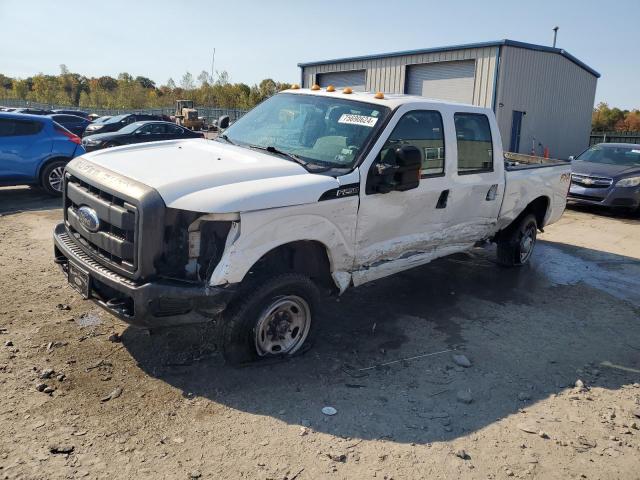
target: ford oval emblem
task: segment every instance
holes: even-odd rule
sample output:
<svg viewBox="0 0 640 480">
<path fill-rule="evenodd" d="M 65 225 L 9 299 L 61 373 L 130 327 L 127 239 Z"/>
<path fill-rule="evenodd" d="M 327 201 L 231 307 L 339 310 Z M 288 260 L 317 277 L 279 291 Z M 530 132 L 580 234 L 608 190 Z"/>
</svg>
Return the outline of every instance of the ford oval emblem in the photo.
<svg viewBox="0 0 640 480">
<path fill-rule="evenodd" d="M 77 210 L 78 214 L 79 221 L 84 228 L 90 232 L 94 233 L 98 231 L 100 226 L 100 220 L 95 210 L 87 206 L 82 206 Z"/>
</svg>

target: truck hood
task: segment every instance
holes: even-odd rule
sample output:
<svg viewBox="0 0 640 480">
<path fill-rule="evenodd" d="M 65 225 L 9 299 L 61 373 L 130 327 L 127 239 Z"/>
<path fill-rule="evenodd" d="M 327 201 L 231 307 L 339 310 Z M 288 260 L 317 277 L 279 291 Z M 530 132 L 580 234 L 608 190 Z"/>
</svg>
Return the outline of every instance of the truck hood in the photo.
<svg viewBox="0 0 640 480">
<path fill-rule="evenodd" d="M 295 205 L 316 202 L 325 191 L 338 188 L 339 182 L 334 177 L 309 173 L 305 168 L 291 161 L 269 154 L 219 142 L 200 139 L 144 143 L 100 150 L 83 155 L 82 159 L 144 184 L 157 190 L 168 207 L 207 213 L 231 213 Z"/>
</svg>

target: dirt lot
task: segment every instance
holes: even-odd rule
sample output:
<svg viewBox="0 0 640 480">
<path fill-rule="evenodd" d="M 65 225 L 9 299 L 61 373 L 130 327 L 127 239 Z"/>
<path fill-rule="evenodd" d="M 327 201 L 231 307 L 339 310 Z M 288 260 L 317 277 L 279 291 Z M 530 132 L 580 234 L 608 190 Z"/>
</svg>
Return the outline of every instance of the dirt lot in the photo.
<svg viewBox="0 0 640 480">
<path fill-rule="evenodd" d="M 640 262 L 640 218 L 627 216 L 604 216 L 595 211 L 571 210 L 541 237 L 532 265 L 516 271 L 496 267 L 492 249 L 481 249 L 437 262 L 349 292 L 338 300 L 327 300 L 321 333 L 309 353 L 284 363 L 239 369 L 224 366 L 203 327 L 152 333 L 130 329 L 73 292 L 52 262 L 51 230 L 62 214 L 56 204 L 32 189 L 0 189 L 0 474 L 0 478 L 211 478 L 280 479 L 537 478 L 640 479 Z M 465 355 L 472 363 L 467 369 L 453 362 L 452 353 Z M 338 414 L 326 417 L 320 409 L 332 405 Z M 49 394 L 35 389 L 39 382 L 54 390 Z"/>
</svg>

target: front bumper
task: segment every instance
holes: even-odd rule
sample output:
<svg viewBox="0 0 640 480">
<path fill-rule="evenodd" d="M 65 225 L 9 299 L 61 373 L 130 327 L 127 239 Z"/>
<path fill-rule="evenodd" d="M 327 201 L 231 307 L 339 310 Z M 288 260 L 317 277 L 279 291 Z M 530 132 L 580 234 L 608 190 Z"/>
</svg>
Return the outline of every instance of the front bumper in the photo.
<svg viewBox="0 0 640 480">
<path fill-rule="evenodd" d="M 63 224 L 58 224 L 54 232 L 54 241 L 55 261 L 66 274 L 70 262 L 89 273 L 89 297 L 111 313 L 130 325 L 146 328 L 181 325 L 205 322 L 223 311 L 231 300 L 235 292 L 233 285 L 226 287 L 215 287 L 189 284 L 185 282 L 166 280 L 139 283 L 122 276 L 100 265 L 76 245 Z"/>
<path fill-rule="evenodd" d="M 608 188 L 590 188 L 582 187 L 572 183 L 568 194 L 567 201 L 575 203 L 589 205 L 597 205 L 607 207 L 618 207 L 635 209 L 640 206 L 640 187 L 616 187 L 615 185 Z"/>
</svg>

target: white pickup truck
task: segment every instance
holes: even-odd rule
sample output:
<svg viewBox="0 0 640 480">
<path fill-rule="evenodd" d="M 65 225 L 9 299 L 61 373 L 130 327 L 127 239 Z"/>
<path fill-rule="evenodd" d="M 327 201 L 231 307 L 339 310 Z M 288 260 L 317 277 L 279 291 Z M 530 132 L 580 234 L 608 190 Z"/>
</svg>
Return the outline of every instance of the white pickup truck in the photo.
<svg viewBox="0 0 640 480">
<path fill-rule="evenodd" d="M 68 163 L 64 183 L 64 221 L 54 229 L 55 259 L 67 274 L 70 285 L 128 323 L 148 328 L 213 320 L 219 325 L 220 343 L 228 362 L 244 362 L 263 357 L 291 355 L 299 351 L 314 329 L 320 291 L 337 293 L 488 241 L 497 242 L 498 262 L 511 266 L 526 264 L 532 254 L 537 231 L 561 217 L 570 183 L 570 164 L 554 160 L 505 160 L 494 114 L 488 109 L 409 96 L 361 93 L 314 86 L 311 90 L 295 88 L 276 95 L 250 111 L 215 140 L 167 141 L 119 147 L 87 154 Z"/>
</svg>

